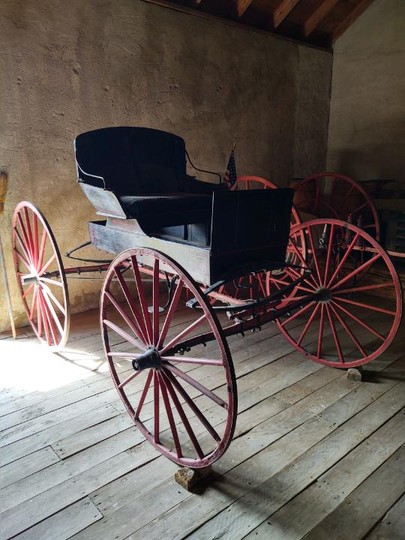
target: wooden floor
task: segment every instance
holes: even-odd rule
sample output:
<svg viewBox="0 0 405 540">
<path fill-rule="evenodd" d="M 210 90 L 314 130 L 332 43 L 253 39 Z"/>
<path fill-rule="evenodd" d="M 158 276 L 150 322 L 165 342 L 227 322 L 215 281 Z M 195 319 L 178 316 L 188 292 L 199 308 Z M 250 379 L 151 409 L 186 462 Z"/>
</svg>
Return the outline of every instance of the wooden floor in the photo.
<svg viewBox="0 0 405 540">
<path fill-rule="evenodd" d="M 364 382 L 347 381 L 346 373 L 313 363 L 294 351 L 273 325 L 245 337 L 233 337 L 230 343 L 238 377 L 239 413 L 235 437 L 227 453 L 214 466 L 214 477 L 196 494 L 188 493 L 173 480 L 177 466 L 159 455 L 133 427 L 112 385 L 102 354 L 96 311 L 75 316 L 71 338 L 65 352 L 57 355 L 51 353 L 28 334 L 21 333 L 17 340 L 0 338 L 1 377 L 0 410 L 0 539 L 17 538 L 22 540 L 113 539 L 258 539 L 405 539 L 405 334 L 403 326 L 394 343 L 384 355 L 367 366 Z"/>
</svg>

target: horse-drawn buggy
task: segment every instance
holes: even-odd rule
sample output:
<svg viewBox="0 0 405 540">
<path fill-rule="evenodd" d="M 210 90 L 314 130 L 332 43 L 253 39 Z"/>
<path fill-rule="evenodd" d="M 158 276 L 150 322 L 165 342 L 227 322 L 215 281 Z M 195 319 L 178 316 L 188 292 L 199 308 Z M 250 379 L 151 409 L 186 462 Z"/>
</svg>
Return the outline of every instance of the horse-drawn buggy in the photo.
<svg viewBox="0 0 405 540">
<path fill-rule="evenodd" d="M 113 382 L 134 423 L 159 451 L 177 463 L 194 468 L 205 467 L 219 458 L 226 450 L 234 432 L 237 410 L 236 379 L 227 337 L 260 329 L 265 323 L 274 322 L 292 346 L 314 361 L 340 368 L 360 367 L 383 353 L 394 338 L 400 324 L 402 305 L 400 282 L 391 261 L 376 239 L 354 223 L 336 218 L 320 218 L 302 222 L 299 212 L 292 207 L 293 189 L 242 189 L 256 177 L 246 177 L 238 182 L 239 189 L 229 191 L 224 185 L 199 181 L 187 174 L 185 142 L 178 136 L 152 129 L 123 127 L 102 129 L 78 135 L 75 145 L 78 182 L 101 218 L 88 224 L 92 246 L 116 256 L 112 261 L 78 258 L 88 264 L 65 269 L 52 231 L 43 215 L 29 202 L 21 202 L 14 213 L 13 244 L 16 273 L 27 315 L 38 338 L 53 347 L 64 347 L 69 331 L 68 276 L 105 271 L 100 304 L 101 335 Z M 374 280 L 375 269 L 384 274 L 384 282 Z"/>
</svg>

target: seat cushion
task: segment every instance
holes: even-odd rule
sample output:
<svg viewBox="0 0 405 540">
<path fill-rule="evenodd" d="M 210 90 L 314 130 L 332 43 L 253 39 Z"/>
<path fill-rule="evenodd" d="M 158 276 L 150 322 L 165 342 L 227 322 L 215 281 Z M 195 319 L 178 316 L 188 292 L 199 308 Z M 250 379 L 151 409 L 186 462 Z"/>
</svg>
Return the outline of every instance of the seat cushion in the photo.
<svg viewBox="0 0 405 540">
<path fill-rule="evenodd" d="M 212 196 L 208 195 L 176 193 L 178 194 L 151 195 L 135 196 L 128 195 L 118 196 L 119 200 L 128 218 L 133 218 L 138 219 L 141 225 L 149 228 L 195 223 L 200 223 L 210 220 L 212 208 Z"/>
</svg>

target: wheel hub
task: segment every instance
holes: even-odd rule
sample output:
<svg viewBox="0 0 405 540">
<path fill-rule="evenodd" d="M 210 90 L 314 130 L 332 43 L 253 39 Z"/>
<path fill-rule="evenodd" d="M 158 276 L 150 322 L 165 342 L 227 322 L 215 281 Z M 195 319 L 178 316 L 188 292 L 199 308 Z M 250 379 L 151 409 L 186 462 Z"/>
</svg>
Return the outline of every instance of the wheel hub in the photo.
<svg viewBox="0 0 405 540">
<path fill-rule="evenodd" d="M 159 369 L 161 366 L 161 358 L 159 353 L 156 348 L 151 346 L 142 354 L 136 358 L 132 360 L 132 366 L 135 371 L 140 371 L 146 369 L 152 368 Z"/>
<path fill-rule="evenodd" d="M 326 303 L 330 301 L 332 296 L 330 290 L 324 287 L 322 287 L 317 290 L 317 297 L 318 301 L 325 303 Z"/>
<path fill-rule="evenodd" d="M 21 278 L 21 281 L 23 285 L 25 285 L 39 282 L 39 277 L 38 273 L 34 271 L 30 274 L 23 275 Z"/>
</svg>

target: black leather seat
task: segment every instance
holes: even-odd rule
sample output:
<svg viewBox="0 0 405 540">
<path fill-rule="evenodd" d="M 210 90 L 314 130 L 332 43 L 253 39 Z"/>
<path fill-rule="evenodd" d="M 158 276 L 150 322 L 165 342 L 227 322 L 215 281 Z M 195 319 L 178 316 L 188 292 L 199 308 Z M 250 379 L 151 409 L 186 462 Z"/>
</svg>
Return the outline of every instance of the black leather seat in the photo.
<svg viewBox="0 0 405 540">
<path fill-rule="evenodd" d="M 211 219 L 212 197 L 208 195 L 182 193 L 178 194 L 133 196 L 129 195 L 119 196 L 118 198 L 127 217 L 139 220 L 144 226 L 149 227 L 169 226 L 196 223 L 201 223 Z"/>
<path fill-rule="evenodd" d="M 211 219 L 213 191 L 227 189 L 224 185 L 213 184 L 200 181 L 186 174 L 186 154 L 184 140 L 176 135 L 154 129 L 134 127 L 113 127 L 95 130 L 81 134 L 76 138 L 75 149 L 78 177 L 79 182 L 114 192 L 126 217 L 137 219 L 143 228 L 156 231 L 159 227 L 170 227 L 175 225 L 201 223 L 208 224 Z"/>
</svg>

